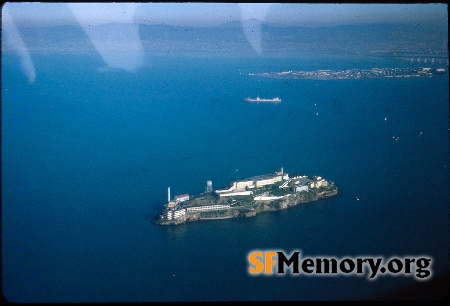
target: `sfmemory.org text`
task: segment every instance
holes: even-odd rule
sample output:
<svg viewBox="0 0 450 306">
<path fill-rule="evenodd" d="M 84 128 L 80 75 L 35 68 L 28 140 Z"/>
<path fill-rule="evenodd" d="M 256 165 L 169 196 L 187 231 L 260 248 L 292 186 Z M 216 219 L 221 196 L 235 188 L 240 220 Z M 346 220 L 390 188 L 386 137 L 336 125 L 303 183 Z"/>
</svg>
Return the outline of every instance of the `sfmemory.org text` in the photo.
<svg viewBox="0 0 450 306">
<path fill-rule="evenodd" d="M 248 271 L 250 275 L 283 275 L 289 272 L 293 275 L 308 275 L 321 276 L 348 275 L 367 276 L 369 280 L 375 280 L 378 275 L 394 275 L 413 276 L 418 280 L 425 280 L 432 277 L 431 267 L 432 263 L 432 257 L 426 256 L 391 257 L 387 259 L 379 256 L 349 257 L 336 258 L 332 257 L 313 257 L 301 258 L 301 251 L 294 251 L 288 256 L 282 251 L 271 250 L 265 251 L 254 250 L 247 255 L 249 266 Z"/>
</svg>

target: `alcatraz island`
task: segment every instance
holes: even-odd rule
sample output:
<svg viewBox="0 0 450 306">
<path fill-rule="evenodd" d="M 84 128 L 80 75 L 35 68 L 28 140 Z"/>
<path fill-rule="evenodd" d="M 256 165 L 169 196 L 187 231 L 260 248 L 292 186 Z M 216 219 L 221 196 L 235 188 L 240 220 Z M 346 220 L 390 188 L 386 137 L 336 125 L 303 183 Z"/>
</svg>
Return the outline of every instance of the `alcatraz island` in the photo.
<svg viewBox="0 0 450 306">
<path fill-rule="evenodd" d="M 205 192 L 195 196 L 187 194 L 177 195 L 172 201 L 170 195 L 170 186 L 168 190 L 168 201 L 159 215 L 154 218 L 153 223 L 160 225 L 177 225 L 187 222 L 203 220 L 213 220 L 240 217 L 252 217 L 263 211 L 271 211 L 287 209 L 302 203 L 306 203 L 333 196 L 338 195 L 338 188 L 334 183 L 319 176 L 294 175 L 290 176 L 282 170 L 278 172 L 256 176 L 232 182 L 228 188 L 213 191 L 212 182 L 207 180 Z"/>
</svg>

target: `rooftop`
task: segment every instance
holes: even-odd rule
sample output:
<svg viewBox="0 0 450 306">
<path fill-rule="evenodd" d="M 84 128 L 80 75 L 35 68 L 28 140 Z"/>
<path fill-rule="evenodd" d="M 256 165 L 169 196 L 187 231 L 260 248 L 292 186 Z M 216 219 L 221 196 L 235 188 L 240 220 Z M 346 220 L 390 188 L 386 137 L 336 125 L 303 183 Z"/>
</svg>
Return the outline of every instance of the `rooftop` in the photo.
<svg viewBox="0 0 450 306">
<path fill-rule="evenodd" d="M 236 182 L 247 181 L 251 181 L 249 180 L 255 181 L 259 181 L 264 180 L 271 179 L 275 177 L 280 176 L 279 174 L 264 174 L 266 175 L 262 175 L 254 176 L 252 177 L 239 180 Z"/>
<path fill-rule="evenodd" d="M 177 203 L 173 201 L 171 201 L 167 204 L 167 208 L 174 208 L 175 207 Z"/>
<path fill-rule="evenodd" d="M 306 177 L 300 177 L 302 178 L 295 179 L 295 181 L 300 181 L 298 182 L 302 185 L 308 184 L 307 183 L 312 181 L 312 180 Z"/>
</svg>

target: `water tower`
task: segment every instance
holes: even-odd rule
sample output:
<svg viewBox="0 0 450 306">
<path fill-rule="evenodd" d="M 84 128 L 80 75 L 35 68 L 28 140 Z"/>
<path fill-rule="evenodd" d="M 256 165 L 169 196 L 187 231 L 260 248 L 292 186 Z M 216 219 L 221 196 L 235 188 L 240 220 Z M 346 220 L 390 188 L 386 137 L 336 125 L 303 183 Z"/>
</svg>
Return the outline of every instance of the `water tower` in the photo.
<svg viewBox="0 0 450 306">
<path fill-rule="evenodd" d="M 207 181 L 207 183 L 205 191 L 207 193 L 211 193 L 213 191 L 212 182 L 213 181 Z"/>
</svg>

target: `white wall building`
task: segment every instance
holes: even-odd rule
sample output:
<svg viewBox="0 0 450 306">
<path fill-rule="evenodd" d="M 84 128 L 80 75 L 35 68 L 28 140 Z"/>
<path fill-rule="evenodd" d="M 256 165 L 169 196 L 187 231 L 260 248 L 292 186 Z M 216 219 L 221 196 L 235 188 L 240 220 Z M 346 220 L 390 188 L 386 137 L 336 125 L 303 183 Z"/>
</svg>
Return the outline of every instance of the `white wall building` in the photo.
<svg viewBox="0 0 450 306">
<path fill-rule="evenodd" d="M 222 204 L 218 204 L 216 205 L 209 205 L 190 207 L 186 208 L 186 211 L 189 212 L 207 211 L 218 210 L 222 210 L 230 208 L 230 204 L 220 205 Z"/>
<path fill-rule="evenodd" d="M 263 201 L 268 201 L 280 199 L 286 197 L 287 195 L 285 196 L 258 196 L 254 197 L 254 200 Z"/>
<path fill-rule="evenodd" d="M 219 195 L 220 197 L 233 196 L 238 196 L 249 195 L 253 194 L 253 191 L 242 191 L 240 192 L 223 193 L 220 193 Z"/>
<path fill-rule="evenodd" d="M 235 191 L 242 191 L 248 188 L 259 188 L 268 185 L 274 184 L 283 180 L 289 180 L 289 175 L 283 172 L 283 167 L 280 172 L 276 172 L 275 174 L 269 174 L 256 176 L 248 178 L 243 180 L 232 182 L 231 187 L 225 190 L 216 190 L 215 193 L 220 194 Z"/>
<path fill-rule="evenodd" d="M 306 184 L 305 186 L 297 186 L 295 189 L 296 192 L 307 191 L 309 190 L 309 188 Z"/>
<path fill-rule="evenodd" d="M 178 209 L 180 210 L 175 210 L 173 213 L 174 219 L 178 219 L 185 215 L 186 212 L 185 209 Z"/>
<path fill-rule="evenodd" d="M 163 218 L 164 216 L 167 220 L 171 220 L 174 219 L 174 220 L 182 218 L 185 215 L 186 211 L 185 209 L 180 209 L 178 210 L 167 210 L 163 212 Z"/>
<path fill-rule="evenodd" d="M 233 189 L 236 190 L 245 189 L 246 187 L 253 188 L 254 188 L 254 181 L 252 180 L 247 180 L 245 181 L 239 181 L 233 182 Z"/>
<path fill-rule="evenodd" d="M 273 184 L 282 180 L 284 176 L 280 175 L 276 175 L 278 176 L 274 176 L 268 177 L 270 176 L 261 177 L 260 179 L 256 180 L 256 186 L 257 188 Z"/>
<path fill-rule="evenodd" d="M 175 197 L 175 201 L 179 203 L 181 202 L 188 201 L 189 199 L 189 195 L 187 194 L 181 194 L 183 195 L 179 195 Z"/>
<path fill-rule="evenodd" d="M 328 186 L 328 182 L 324 179 L 322 179 L 319 177 L 318 176 L 318 180 L 310 182 L 309 185 L 310 188 L 318 188 L 324 186 Z"/>
</svg>

